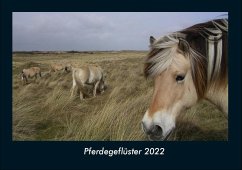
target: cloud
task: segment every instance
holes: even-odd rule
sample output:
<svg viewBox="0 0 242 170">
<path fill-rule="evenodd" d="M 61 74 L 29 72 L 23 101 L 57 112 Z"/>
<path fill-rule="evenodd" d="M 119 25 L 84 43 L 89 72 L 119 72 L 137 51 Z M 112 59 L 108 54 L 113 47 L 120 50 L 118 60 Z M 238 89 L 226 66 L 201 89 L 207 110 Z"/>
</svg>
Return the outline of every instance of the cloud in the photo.
<svg viewBox="0 0 242 170">
<path fill-rule="evenodd" d="M 125 49 L 142 50 L 148 50 L 148 39 L 151 34 L 157 37 L 173 31 L 176 31 L 196 23 L 206 21 L 217 17 L 222 14 L 227 14 L 226 12 L 222 13 L 173 13 L 153 12 L 149 13 L 139 12 L 127 12 L 123 13 L 117 12 L 94 12 L 96 13 L 86 12 L 72 13 L 66 12 L 13 12 L 13 49 L 16 50 L 121 50 Z"/>
</svg>

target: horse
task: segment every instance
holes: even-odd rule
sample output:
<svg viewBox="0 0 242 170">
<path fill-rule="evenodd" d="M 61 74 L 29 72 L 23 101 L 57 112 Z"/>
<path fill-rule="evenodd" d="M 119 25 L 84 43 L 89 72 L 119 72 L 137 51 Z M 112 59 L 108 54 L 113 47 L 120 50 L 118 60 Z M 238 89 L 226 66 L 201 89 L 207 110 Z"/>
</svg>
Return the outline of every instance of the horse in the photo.
<svg viewBox="0 0 242 170">
<path fill-rule="evenodd" d="M 73 97 L 75 88 L 76 86 L 80 92 L 80 99 L 83 100 L 84 98 L 85 90 L 88 89 L 93 89 L 93 96 L 96 97 L 96 94 L 97 90 L 101 91 L 102 94 L 104 92 L 105 84 L 105 75 L 103 70 L 100 66 L 92 65 L 85 65 L 87 66 L 82 66 L 79 68 L 72 68 L 72 71 L 73 85 L 71 89 L 71 97 Z"/>
<path fill-rule="evenodd" d="M 50 69 L 49 73 L 54 72 L 62 71 L 65 72 L 69 72 L 71 69 L 71 64 L 58 63 L 54 63 L 50 65 Z"/>
<path fill-rule="evenodd" d="M 154 86 L 153 95 L 149 107 L 143 117 L 141 124 L 143 130 L 150 140 L 166 140 L 169 136 L 175 127 L 176 118 L 187 109 L 193 106 L 202 99 L 205 99 L 215 104 L 223 113 L 228 114 L 228 79 L 227 56 L 227 45 L 228 23 L 228 19 L 217 19 L 206 22 L 197 24 L 182 30 L 164 36 L 156 40 L 154 37 L 150 36 L 150 49 L 144 63 L 144 73 L 145 77 L 154 79 Z"/>
<path fill-rule="evenodd" d="M 41 71 L 39 67 L 31 67 L 27 69 L 23 69 L 21 73 L 21 78 L 23 82 L 28 83 L 28 78 L 36 77 L 34 78 L 37 79 L 37 75 L 39 75 L 40 78 L 41 76 Z"/>
</svg>

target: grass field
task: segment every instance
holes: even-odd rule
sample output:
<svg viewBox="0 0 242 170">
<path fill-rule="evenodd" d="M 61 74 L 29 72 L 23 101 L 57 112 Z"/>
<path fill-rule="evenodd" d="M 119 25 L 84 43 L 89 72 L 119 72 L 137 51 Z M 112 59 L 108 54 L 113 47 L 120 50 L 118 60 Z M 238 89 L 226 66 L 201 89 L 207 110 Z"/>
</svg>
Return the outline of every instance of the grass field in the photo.
<svg viewBox="0 0 242 170">
<path fill-rule="evenodd" d="M 152 94 L 152 80 L 146 80 L 143 75 L 143 62 L 146 52 L 120 51 L 122 52 L 113 52 L 65 53 L 48 53 L 44 54 L 38 53 L 13 53 L 13 63 L 12 67 L 13 75 L 13 100 L 12 104 L 13 110 L 13 117 L 12 122 L 13 130 L 12 132 L 13 140 L 26 140 L 31 141 L 35 140 L 66 141 L 97 141 L 139 141 L 148 140 L 146 136 L 142 133 L 140 122 L 149 104 Z M 51 74 L 51 76 L 45 76 L 38 80 L 31 79 L 29 84 L 23 85 L 19 76 L 23 68 L 27 68 L 31 66 L 38 66 L 46 73 L 49 69 L 49 64 L 53 62 L 69 62 L 77 66 L 85 64 L 97 64 L 101 66 L 107 74 L 107 88 L 105 92 L 95 98 L 91 96 L 81 102 L 78 95 L 72 99 L 70 97 L 70 91 L 72 84 L 72 80 L 71 73 L 66 73 L 60 72 Z M 187 111 L 178 118 L 176 128 L 168 140 L 185 141 L 197 140 L 201 141 L 222 140 L 227 140 L 228 130 L 228 118 L 207 101 L 202 101 Z"/>
</svg>

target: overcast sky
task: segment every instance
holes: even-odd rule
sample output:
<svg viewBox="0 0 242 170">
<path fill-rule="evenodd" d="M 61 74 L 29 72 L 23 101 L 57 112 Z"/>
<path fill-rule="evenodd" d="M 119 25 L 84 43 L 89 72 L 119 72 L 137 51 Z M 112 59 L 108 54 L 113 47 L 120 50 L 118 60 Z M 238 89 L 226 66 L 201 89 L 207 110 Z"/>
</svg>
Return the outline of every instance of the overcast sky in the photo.
<svg viewBox="0 0 242 170">
<path fill-rule="evenodd" d="M 216 18 L 227 17 L 228 12 L 199 12 L 195 13 L 165 12 L 111 12 L 74 12 L 13 12 L 13 51 L 30 51 L 37 50 L 41 51 L 70 50 L 79 50 L 83 51 L 96 50 L 147 50 L 148 48 L 150 35 L 157 37 L 188 27 L 194 24 Z"/>
</svg>

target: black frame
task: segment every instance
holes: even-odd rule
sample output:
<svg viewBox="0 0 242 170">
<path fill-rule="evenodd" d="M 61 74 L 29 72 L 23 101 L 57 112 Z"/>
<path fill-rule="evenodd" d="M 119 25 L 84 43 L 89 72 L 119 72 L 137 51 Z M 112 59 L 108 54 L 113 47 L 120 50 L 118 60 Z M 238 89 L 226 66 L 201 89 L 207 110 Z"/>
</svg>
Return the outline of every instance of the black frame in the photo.
<svg viewBox="0 0 242 170">
<path fill-rule="evenodd" d="M 90 1 L 64 0 L 1 0 L 1 39 L 0 72 L 1 76 L 0 85 L 0 101 L 1 105 L 0 110 L 1 146 L 0 150 L 1 156 L 0 168 L 3 169 L 126 169 L 227 169 L 241 169 L 241 137 L 242 133 L 241 128 L 241 32 L 241 0 L 236 0 L 232 1 L 226 0 L 168 0 L 161 1 L 151 0 L 147 1 L 129 0 L 131 1 L 95 0 Z M 91 11 L 100 12 L 131 12 L 175 12 L 211 12 L 220 11 L 229 12 L 229 96 L 229 128 L 228 141 L 218 142 L 133 142 L 81 142 L 22 142 L 12 141 L 12 12 L 51 12 L 93 12 Z M 117 149 L 121 147 L 140 149 L 144 150 L 145 147 L 165 147 L 165 155 L 161 156 L 115 156 L 111 157 L 105 156 L 83 156 L 84 147 L 91 147 L 98 149 L 104 147 L 107 149 Z"/>
</svg>

